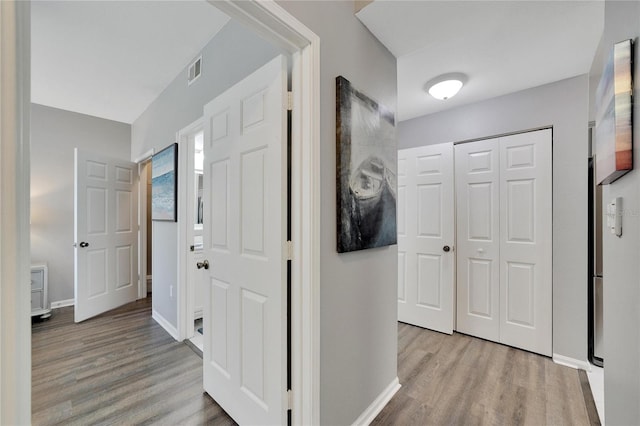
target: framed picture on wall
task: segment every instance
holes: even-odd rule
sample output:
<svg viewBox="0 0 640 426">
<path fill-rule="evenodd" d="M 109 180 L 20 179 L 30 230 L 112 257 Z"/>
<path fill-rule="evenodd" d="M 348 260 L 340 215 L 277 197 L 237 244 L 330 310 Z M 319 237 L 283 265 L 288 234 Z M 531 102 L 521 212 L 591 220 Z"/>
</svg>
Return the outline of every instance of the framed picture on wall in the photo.
<svg viewBox="0 0 640 426">
<path fill-rule="evenodd" d="M 170 221 L 177 222 L 177 184 L 178 154 L 178 144 L 174 143 L 156 154 L 152 158 L 152 220 L 161 221 Z"/>
<path fill-rule="evenodd" d="M 363 93 L 353 88 L 348 80 L 340 76 L 336 80 L 336 102 L 337 198 L 337 249 L 340 253 L 397 244 L 396 218 L 397 170 L 397 147 L 394 116 L 389 110 Z"/>
<path fill-rule="evenodd" d="M 613 49 L 604 67 L 603 73 L 596 91 L 596 128 L 595 136 L 596 158 L 596 183 L 601 184 L 608 184 L 612 183 L 633 169 L 632 110 L 633 40 L 626 40 L 615 44 Z"/>
</svg>

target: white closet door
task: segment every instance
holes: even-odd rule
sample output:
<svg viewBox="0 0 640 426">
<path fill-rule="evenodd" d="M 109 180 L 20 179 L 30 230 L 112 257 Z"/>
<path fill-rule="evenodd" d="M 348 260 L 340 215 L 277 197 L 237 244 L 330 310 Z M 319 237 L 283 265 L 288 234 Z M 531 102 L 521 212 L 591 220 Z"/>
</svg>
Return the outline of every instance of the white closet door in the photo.
<svg viewBox="0 0 640 426">
<path fill-rule="evenodd" d="M 398 253 L 399 258 L 398 297 L 398 319 L 403 322 L 451 334 L 454 326 L 454 269 L 455 259 L 453 251 L 454 233 L 453 144 L 440 144 L 402 150 L 398 153 Z"/>
<path fill-rule="evenodd" d="M 499 341 L 500 334 L 499 283 L 500 230 L 499 179 L 499 152 L 497 139 L 455 145 L 456 210 L 457 219 L 457 331 L 494 341 Z"/>
<path fill-rule="evenodd" d="M 501 320 L 500 339 L 502 343 L 550 356 L 552 352 L 552 209 L 551 129 L 500 138 L 500 201 L 501 221 L 500 244 L 500 316 Z"/>
</svg>

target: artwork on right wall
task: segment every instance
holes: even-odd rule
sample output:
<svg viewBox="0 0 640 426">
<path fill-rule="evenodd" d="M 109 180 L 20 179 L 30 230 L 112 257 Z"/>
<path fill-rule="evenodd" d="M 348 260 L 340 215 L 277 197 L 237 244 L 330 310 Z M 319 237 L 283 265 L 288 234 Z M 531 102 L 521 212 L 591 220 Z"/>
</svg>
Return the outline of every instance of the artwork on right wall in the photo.
<svg viewBox="0 0 640 426">
<path fill-rule="evenodd" d="M 601 184 L 608 184 L 612 183 L 633 169 L 632 112 L 632 106 L 633 44 L 632 40 L 626 40 L 615 44 L 613 49 L 605 65 L 596 93 L 596 132 L 595 136 L 596 156 L 596 183 Z"/>
</svg>

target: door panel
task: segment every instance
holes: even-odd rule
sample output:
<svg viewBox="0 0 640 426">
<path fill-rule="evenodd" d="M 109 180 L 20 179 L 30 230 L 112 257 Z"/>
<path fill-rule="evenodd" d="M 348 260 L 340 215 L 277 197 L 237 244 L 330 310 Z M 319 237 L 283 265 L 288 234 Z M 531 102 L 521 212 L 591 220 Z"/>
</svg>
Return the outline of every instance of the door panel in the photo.
<svg viewBox="0 0 640 426">
<path fill-rule="evenodd" d="M 453 333 L 454 315 L 454 257 L 453 253 L 454 231 L 453 162 L 453 144 L 441 144 L 403 150 L 398 151 L 398 272 L 398 317 L 400 321 L 450 334 Z M 450 252 L 443 251 L 444 246 L 450 246 Z"/>
<path fill-rule="evenodd" d="M 551 356 L 552 293 L 552 232 L 551 129 L 456 145 L 457 250 L 457 331 Z"/>
<path fill-rule="evenodd" d="M 552 356 L 551 338 L 552 318 L 552 209 L 551 130 L 542 130 L 500 138 L 501 163 L 501 200 L 502 224 L 500 249 L 501 257 L 500 277 L 501 293 L 501 327 L 500 338 L 503 343 L 546 355 Z"/>
<path fill-rule="evenodd" d="M 492 140 L 455 145 L 457 238 L 457 331 L 495 341 L 499 340 L 499 213 L 499 152 Z"/>
<path fill-rule="evenodd" d="M 286 80 L 286 63 L 284 57 L 278 57 L 221 95 L 205 106 L 204 175 L 204 238 L 205 254 L 211 265 L 206 275 L 204 319 L 204 389 L 240 424 L 286 424 L 286 329 L 287 325 L 286 302 L 286 263 L 283 249 L 286 238 Z"/>
<path fill-rule="evenodd" d="M 138 237 L 137 212 L 137 165 L 126 161 L 117 160 L 75 149 L 75 197 L 74 228 L 76 248 L 74 253 L 75 321 L 79 322 L 125 304 L 136 300 L 138 292 L 137 241 Z"/>
</svg>

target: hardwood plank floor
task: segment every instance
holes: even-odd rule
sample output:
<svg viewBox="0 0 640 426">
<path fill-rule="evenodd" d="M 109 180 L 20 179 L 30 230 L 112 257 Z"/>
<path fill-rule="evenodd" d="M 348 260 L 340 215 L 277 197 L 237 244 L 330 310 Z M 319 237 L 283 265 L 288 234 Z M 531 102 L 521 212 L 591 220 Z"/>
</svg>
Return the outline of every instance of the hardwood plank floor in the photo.
<svg viewBox="0 0 640 426">
<path fill-rule="evenodd" d="M 49 320 L 34 323 L 32 329 L 32 421 L 34 425 L 140 424 L 185 425 L 231 425 L 236 423 L 202 389 L 202 360 L 189 346 L 177 342 L 151 319 L 151 299 L 144 299 L 79 324 L 73 323 L 73 308 L 56 309 Z M 399 323 L 398 336 L 398 374 L 402 387 L 372 425 L 456 425 L 485 424 L 516 425 L 599 425 L 586 374 L 555 364 L 548 358 L 461 334 L 447 335 Z"/>
<path fill-rule="evenodd" d="M 151 318 L 151 298 L 146 298 L 79 324 L 73 323 L 73 307 L 54 310 L 51 319 L 34 323 L 32 329 L 32 421 L 33 425 L 142 424 L 187 425 L 205 424 L 216 425 L 234 425 L 234 421 L 207 395 L 203 393 L 202 376 L 202 359 L 186 344 L 177 342 Z"/>
<path fill-rule="evenodd" d="M 450 336 L 399 322 L 398 335 L 398 375 L 402 387 L 371 425 L 599 425 L 588 382 L 585 387 L 586 373 L 556 364 L 549 358 L 469 336 L 456 333 Z"/>
</svg>

